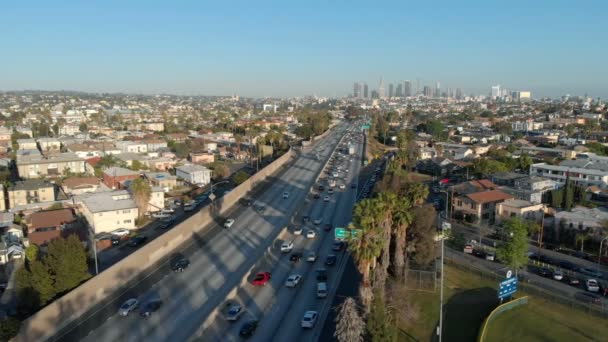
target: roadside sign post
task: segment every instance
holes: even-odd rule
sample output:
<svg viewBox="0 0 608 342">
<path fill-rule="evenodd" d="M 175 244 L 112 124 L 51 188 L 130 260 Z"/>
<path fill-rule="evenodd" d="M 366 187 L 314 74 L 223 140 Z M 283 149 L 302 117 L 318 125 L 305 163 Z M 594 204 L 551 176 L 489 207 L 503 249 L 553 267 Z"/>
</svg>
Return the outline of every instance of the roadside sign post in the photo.
<svg viewBox="0 0 608 342">
<path fill-rule="evenodd" d="M 350 232 L 348 231 L 344 228 L 340 227 L 336 227 L 334 231 L 336 241 L 337 240 L 343 240 L 347 239 L 350 235 Z"/>
<path fill-rule="evenodd" d="M 513 273 L 510 269 L 506 274 L 507 278 L 499 283 L 498 293 L 498 297 L 502 302 L 505 298 L 510 297 L 517 291 L 517 287 L 518 281 L 517 277 L 513 277 Z"/>
</svg>

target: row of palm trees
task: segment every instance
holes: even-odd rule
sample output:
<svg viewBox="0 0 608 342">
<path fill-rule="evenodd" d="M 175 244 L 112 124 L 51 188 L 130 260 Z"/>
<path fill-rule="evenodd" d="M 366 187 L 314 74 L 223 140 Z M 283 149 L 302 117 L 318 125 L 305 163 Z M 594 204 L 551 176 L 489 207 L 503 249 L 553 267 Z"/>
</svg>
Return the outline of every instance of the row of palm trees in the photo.
<svg viewBox="0 0 608 342">
<path fill-rule="evenodd" d="M 372 301 L 374 290 L 384 291 L 389 273 L 397 279 L 402 279 L 406 276 L 407 256 L 407 231 L 413 220 L 413 208 L 424 203 L 428 195 L 428 187 L 421 183 L 410 183 L 404 181 L 404 174 L 397 172 L 387 174 L 383 183 L 377 196 L 363 200 L 356 205 L 354 210 L 352 228 L 361 230 L 360 238 L 349 243 L 349 248 L 362 275 L 362 283 L 360 289 L 360 293 L 363 304 L 368 310 Z"/>
</svg>

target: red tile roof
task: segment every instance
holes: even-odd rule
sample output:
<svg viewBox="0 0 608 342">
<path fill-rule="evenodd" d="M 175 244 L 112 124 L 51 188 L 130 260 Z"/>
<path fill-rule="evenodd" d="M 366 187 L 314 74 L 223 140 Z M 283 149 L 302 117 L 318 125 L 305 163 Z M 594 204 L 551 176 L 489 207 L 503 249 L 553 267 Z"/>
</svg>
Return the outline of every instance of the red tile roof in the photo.
<svg viewBox="0 0 608 342">
<path fill-rule="evenodd" d="M 101 181 L 100 180 L 99 178 L 93 177 L 72 177 L 68 178 L 63 181 L 63 185 L 69 188 L 73 188 L 84 185 L 99 185 Z"/>
<path fill-rule="evenodd" d="M 95 167 L 98 162 L 103 158 L 99 157 L 94 157 L 92 158 L 86 159 L 86 162 L 90 164 L 91 166 Z"/>
<path fill-rule="evenodd" d="M 34 213 L 27 217 L 26 220 L 28 227 L 30 231 L 41 228 L 52 227 L 58 227 L 66 223 L 74 222 L 75 218 L 71 209 L 59 209 L 61 210 L 42 211 Z"/>
<path fill-rule="evenodd" d="M 492 190 L 488 191 L 484 191 L 472 193 L 465 196 L 477 203 L 486 203 L 503 201 L 508 199 L 512 199 L 515 197 L 511 195 L 499 190 Z"/>
</svg>

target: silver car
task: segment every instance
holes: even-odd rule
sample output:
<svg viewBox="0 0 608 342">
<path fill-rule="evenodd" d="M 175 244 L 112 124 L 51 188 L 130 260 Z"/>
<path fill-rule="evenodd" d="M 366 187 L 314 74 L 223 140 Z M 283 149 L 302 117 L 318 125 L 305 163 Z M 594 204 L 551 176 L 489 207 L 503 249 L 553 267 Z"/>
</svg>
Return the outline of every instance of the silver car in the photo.
<svg viewBox="0 0 608 342">
<path fill-rule="evenodd" d="M 122 316 L 128 316 L 131 311 L 135 310 L 138 306 L 139 302 L 136 298 L 131 298 L 122 304 L 119 310 L 119 315 Z"/>
</svg>

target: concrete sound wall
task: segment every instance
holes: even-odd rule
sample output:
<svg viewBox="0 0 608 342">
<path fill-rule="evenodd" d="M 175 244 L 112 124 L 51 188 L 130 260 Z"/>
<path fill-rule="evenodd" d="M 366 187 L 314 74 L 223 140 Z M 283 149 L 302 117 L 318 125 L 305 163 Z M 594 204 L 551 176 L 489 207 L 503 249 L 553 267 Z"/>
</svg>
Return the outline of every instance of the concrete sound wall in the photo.
<svg viewBox="0 0 608 342">
<path fill-rule="evenodd" d="M 23 322 L 19 333 L 13 341 L 41 341 L 49 339 L 76 319 L 81 318 L 103 301 L 120 289 L 126 286 L 148 269 L 154 266 L 162 259 L 166 258 L 178 247 L 190 239 L 194 233 L 199 233 L 208 227 L 215 217 L 225 212 L 259 183 L 272 175 L 291 160 L 296 154 L 291 150 L 265 167 L 244 182 L 222 197 L 215 200 L 213 204 L 205 207 L 170 230 L 148 243 L 132 254 L 53 302 Z"/>
</svg>

